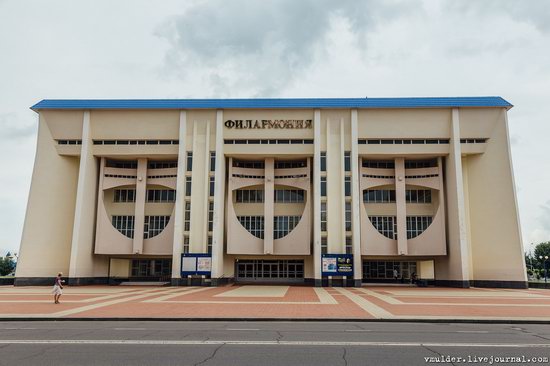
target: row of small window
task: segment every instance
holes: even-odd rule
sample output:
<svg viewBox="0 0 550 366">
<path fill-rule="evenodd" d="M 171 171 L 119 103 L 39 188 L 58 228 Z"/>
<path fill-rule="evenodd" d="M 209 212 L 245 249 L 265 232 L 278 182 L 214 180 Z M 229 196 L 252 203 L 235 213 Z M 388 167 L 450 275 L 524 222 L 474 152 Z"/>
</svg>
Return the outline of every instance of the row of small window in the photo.
<svg viewBox="0 0 550 366">
<path fill-rule="evenodd" d="M 293 161 L 275 161 L 274 166 L 275 169 L 302 168 L 307 166 L 307 162 L 304 160 L 297 160 Z M 254 169 L 265 169 L 265 161 L 253 161 L 233 160 L 233 167 L 245 168 Z"/>
<path fill-rule="evenodd" d="M 169 189 L 149 189 L 146 193 L 147 202 L 161 203 L 168 202 L 175 202 L 176 196 L 176 191 Z M 136 196 L 136 189 L 115 189 L 114 194 L 114 202 L 118 203 L 129 202 L 135 202 Z"/>
<path fill-rule="evenodd" d="M 359 139 L 357 144 L 449 144 L 450 139 Z"/>
<path fill-rule="evenodd" d="M 75 140 L 57 140 L 58 145 L 82 145 L 82 140 L 78 140 L 74 139 Z"/>
<path fill-rule="evenodd" d="M 93 145 L 179 145 L 179 140 L 93 140 Z"/>
<path fill-rule="evenodd" d="M 347 172 L 351 171 L 351 152 L 349 151 L 345 151 L 344 154 L 344 170 Z M 326 171 L 327 167 L 327 153 L 325 152 L 321 152 L 320 155 L 320 171 Z"/>
<path fill-rule="evenodd" d="M 395 169 L 395 162 L 392 160 L 362 160 L 362 167 L 367 168 L 392 169 Z M 437 159 L 428 159 L 426 160 L 405 160 L 405 169 L 413 169 L 422 168 L 437 167 Z"/>
<path fill-rule="evenodd" d="M 397 221 L 395 216 L 369 216 L 369 219 L 375 228 L 383 235 L 388 238 L 395 240 L 397 239 Z M 406 225 L 407 239 L 411 239 L 416 237 L 426 230 L 432 222 L 432 216 L 406 216 Z"/>
<path fill-rule="evenodd" d="M 162 232 L 167 225 L 170 219 L 170 216 L 145 216 L 143 238 L 148 239 L 156 236 Z M 112 216 L 112 224 L 118 231 L 124 235 L 129 238 L 134 238 L 135 216 L 116 215 L 118 216 Z"/>
<path fill-rule="evenodd" d="M 130 161 L 122 160 L 114 160 L 108 159 L 106 163 L 107 168 L 108 167 L 126 169 L 137 169 L 138 164 L 136 160 L 128 160 Z M 177 161 L 148 161 L 148 169 L 160 169 L 173 168 L 177 168 L 178 164 Z"/>
<path fill-rule="evenodd" d="M 347 201 L 345 204 L 345 231 L 351 232 L 352 228 L 352 207 L 351 202 Z M 321 231 L 323 232 L 327 231 L 327 202 L 321 202 L 320 213 L 320 221 Z"/>
<path fill-rule="evenodd" d="M 391 203 L 396 202 L 396 195 L 395 190 L 365 190 L 363 193 L 363 201 L 366 203 Z M 432 203 L 431 194 L 431 190 L 405 190 L 405 199 L 407 203 Z"/>
<path fill-rule="evenodd" d="M 461 144 L 462 143 L 471 144 L 483 143 L 486 143 L 488 139 L 486 138 L 469 138 L 467 139 L 460 139 Z"/>
<path fill-rule="evenodd" d="M 274 193 L 274 202 L 281 203 L 303 203 L 305 200 L 305 191 L 298 189 L 276 189 Z M 236 203 L 260 203 L 264 202 L 264 190 L 250 190 L 245 189 L 241 190 L 236 190 Z"/>
<path fill-rule="evenodd" d="M 279 239 L 287 235 L 297 226 L 302 216 L 275 216 L 273 223 L 273 231 L 274 239 Z M 249 232 L 256 237 L 262 239 L 264 238 L 264 216 L 238 216 L 238 219 L 242 226 Z"/>
<path fill-rule="evenodd" d="M 225 139 L 223 144 L 312 144 L 314 143 L 313 139 Z"/>
<path fill-rule="evenodd" d="M 353 254 L 352 237 L 350 236 L 346 236 L 345 241 L 345 250 L 346 254 Z M 328 239 L 326 236 L 322 236 L 324 237 L 321 237 L 321 254 L 328 254 Z"/>
</svg>

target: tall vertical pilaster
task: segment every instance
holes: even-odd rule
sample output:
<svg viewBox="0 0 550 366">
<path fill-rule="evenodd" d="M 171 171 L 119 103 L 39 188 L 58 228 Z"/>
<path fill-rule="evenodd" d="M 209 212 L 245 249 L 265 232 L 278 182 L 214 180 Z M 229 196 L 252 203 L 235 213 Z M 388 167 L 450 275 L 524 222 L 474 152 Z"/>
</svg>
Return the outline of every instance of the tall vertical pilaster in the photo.
<svg viewBox="0 0 550 366">
<path fill-rule="evenodd" d="M 405 177 L 405 158 L 395 158 L 395 173 L 396 207 L 397 235 L 397 251 L 399 255 L 408 255 L 406 224 L 406 194 Z"/>
<path fill-rule="evenodd" d="M 146 194 L 147 174 L 147 159 L 143 158 L 138 159 L 137 174 L 136 186 L 135 209 L 134 234 L 133 243 L 133 254 L 140 254 L 143 252 L 145 209 Z"/>
<path fill-rule="evenodd" d="M 315 286 L 322 286 L 321 265 L 321 233 L 320 210 L 321 203 L 320 180 L 320 161 L 321 127 L 320 109 L 316 109 L 314 112 L 314 119 L 313 123 L 314 131 L 314 148 L 313 171 L 313 224 L 314 228 L 313 233 L 313 254 L 314 274 Z"/>
<path fill-rule="evenodd" d="M 95 221 L 96 217 L 96 203 L 98 179 L 97 178 L 98 171 L 96 162 L 93 154 L 92 131 L 90 117 L 90 111 L 85 111 L 83 116 L 82 133 L 82 143 L 79 167 L 78 181 L 71 247 L 71 252 L 69 268 L 69 284 L 83 284 L 93 277 L 99 277 L 99 274 L 94 273 L 94 261 L 93 254 Z"/>
<path fill-rule="evenodd" d="M 178 157 L 177 177 L 176 188 L 176 199 L 174 213 L 174 231 L 173 246 L 172 269 L 172 279 L 174 279 L 173 284 L 176 284 L 181 277 L 181 255 L 183 251 L 184 214 L 185 200 L 185 182 L 186 160 L 186 138 L 187 114 L 185 110 L 181 110 L 179 118 L 179 134 Z"/>
<path fill-rule="evenodd" d="M 265 158 L 265 173 L 264 196 L 264 254 L 273 254 L 274 250 L 273 244 L 274 238 L 273 232 L 274 226 L 274 158 Z"/>
<path fill-rule="evenodd" d="M 360 245 L 361 241 L 360 222 L 360 205 L 362 201 L 362 195 L 359 187 L 359 171 L 358 140 L 358 113 L 357 109 L 351 109 L 351 165 L 352 203 L 352 238 L 354 277 L 354 286 L 359 287 L 361 286 L 362 276 L 362 271 L 361 250 Z"/>
<path fill-rule="evenodd" d="M 216 139 L 215 150 L 216 154 L 215 163 L 215 180 L 214 203 L 214 210 L 212 256 L 212 270 L 211 274 L 213 285 L 217 285 L 217 279 L 224 275 L 223 268 L 224 242 L 224 218 L 225 196 L 225 157 L 223 149 L 223 111 L 218 109 L 216 116 Z"/>
<path fill-rule="evenodd" d="M 466 224 L 466 218 L 464 196 L 462 165 L 460 138 L 460 130 L 459 109 L 455 107 L 452 111 L 450 145 L 449 155 L 447 159 L 446 169 L 446 183 L 448 222 L 448 245 L 447 256 L 443 259 L 435 261 L 436 273 L 436 280 L 442 284 L 465 287 L 469 287 L 469 259 L 468 238 Z"/>
</svg>

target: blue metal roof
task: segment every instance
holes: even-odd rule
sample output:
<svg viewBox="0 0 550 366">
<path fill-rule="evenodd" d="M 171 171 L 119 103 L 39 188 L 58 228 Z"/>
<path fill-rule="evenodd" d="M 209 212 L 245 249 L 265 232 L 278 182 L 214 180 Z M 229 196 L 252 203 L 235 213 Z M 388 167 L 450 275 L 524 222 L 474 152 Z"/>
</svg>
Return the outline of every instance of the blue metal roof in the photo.
<svg viewBox="0 0 550 366">
<path fill-rule="evenodd" d="M 512 104 L 497 96 L 490 96 L 486 97 L 414 97 L 392 98 L 296 98 L 274 99 L 104 99 L 60 100 L 46 99 L 39 102 L 30 108 L 36 111 L 50 109 L 76 110 L 91 109 L 123 110 L 128 109 L 304 109 L 351 108 L 366 109 L 389 108 L 442 108 L 465 107 L 500 107 L 511 108 Z"/>
</svg>

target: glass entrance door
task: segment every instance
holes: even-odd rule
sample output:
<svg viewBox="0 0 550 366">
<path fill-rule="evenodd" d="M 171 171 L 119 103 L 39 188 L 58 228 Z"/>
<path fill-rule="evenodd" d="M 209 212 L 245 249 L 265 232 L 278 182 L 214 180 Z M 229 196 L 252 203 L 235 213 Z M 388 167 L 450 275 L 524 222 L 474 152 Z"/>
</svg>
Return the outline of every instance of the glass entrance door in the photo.
<svg viewBox="0 0 550 366">
<path fill-rule="evenodd" d="M 243 282 L 250 281 L 281 282 L 303 282 L 304 276 L 304 260 L 255 260 L 238 260 L 236 263 L 236 280 Z"/>
</svg>

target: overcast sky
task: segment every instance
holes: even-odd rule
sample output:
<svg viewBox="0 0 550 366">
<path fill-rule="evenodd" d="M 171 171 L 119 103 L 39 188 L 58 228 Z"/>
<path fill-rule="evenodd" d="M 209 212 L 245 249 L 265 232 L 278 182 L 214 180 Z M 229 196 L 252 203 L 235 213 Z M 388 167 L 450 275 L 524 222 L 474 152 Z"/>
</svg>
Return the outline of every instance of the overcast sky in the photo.
<svg viewBox="0 0 550 366">
<path fill-rule="evenodd" d="M 0 0 L 0 254 L 19 247 L 36 146 L 37 115 L 28 108 L 43 98 L 187 98 L 254 97 L 474 96 L 500 95 L 516 106 L 509 112 L 513 159 L 523 235 L 525 246 L 550 239 L 550 6 L 547 0 L 514 1 L 510 0 L 450 1 L 270 0 L 156 1 L 134 0 L 56 1 Z"/>
</svg>

